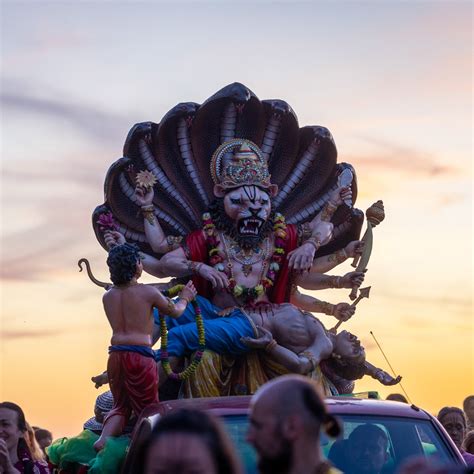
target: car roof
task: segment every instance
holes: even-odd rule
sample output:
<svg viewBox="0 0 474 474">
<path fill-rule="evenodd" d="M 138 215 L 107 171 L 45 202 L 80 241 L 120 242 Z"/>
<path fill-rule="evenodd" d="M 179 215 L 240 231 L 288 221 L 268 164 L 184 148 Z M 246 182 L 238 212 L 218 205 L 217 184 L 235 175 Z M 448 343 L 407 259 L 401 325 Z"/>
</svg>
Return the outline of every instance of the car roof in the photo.
<svg viewBox="0 0 474 474">
<path fill-rule="evenodd" d="M 355 398 L 345 397 L 330 397 L 325 399 L 326 404 L 330 413 L 341 415 L 347 414 L 354 415 L 368 415 L 391 416 L 408 418 L 427 419 L 433 418 L 428 413 L 416 406 L 394 401 Z M 171 400 L 161 402 L 156 406 L 147 408 L 144 412 L 143 416 L 163 415 L 176 410 L 187 409 L 196 409 L 211 412 L 218 416 L 227 415 L 248 414 L 251 396 L 228 396 L 223 397 L 184 399 Z"/>
</svg>

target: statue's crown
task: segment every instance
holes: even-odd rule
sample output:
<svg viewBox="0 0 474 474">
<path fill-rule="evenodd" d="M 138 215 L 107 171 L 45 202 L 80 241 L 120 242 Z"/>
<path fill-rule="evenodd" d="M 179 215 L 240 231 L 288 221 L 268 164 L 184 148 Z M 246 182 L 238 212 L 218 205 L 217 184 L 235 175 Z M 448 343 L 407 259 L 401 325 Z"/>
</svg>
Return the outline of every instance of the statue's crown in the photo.
<svg viewBox="0 0 474 474">
<path fill-rule="evenodd" d="M 222 143 L 214 153 L 211 160 L 211 173 L 214 183 L 222 186 L 225 188 L 233 188 L 245 185 L 254 185 L 266 188 L 270 186 L 270 176 L 267 163 L 259 147 L 254 143 L 246 139 L 235 139 Z"/>
</svg>

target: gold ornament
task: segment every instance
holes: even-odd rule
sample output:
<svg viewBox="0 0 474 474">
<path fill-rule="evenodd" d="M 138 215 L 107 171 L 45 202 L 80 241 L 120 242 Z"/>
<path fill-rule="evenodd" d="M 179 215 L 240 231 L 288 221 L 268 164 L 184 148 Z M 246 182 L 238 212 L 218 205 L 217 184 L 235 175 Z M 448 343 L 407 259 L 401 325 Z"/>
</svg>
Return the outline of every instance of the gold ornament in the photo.
<svg viewBox="0 0 474 474">
<path fill-rule="evenodd" d="M 156 178 L 151 172 L 147 170 L 144 170 L 137 173 L 136 178 L 136 184 L 140 187 L 144 188 L 145 189 L 150 189 L 157 183 L 157 179 Z"/>
</svg>

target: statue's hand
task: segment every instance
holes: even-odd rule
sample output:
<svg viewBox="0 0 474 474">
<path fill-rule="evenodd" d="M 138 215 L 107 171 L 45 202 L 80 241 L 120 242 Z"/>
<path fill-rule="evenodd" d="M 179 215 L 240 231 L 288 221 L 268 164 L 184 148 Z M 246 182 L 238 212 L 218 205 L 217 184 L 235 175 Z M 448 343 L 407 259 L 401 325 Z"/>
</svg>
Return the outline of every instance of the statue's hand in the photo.
<svg viewBox="0 0 474 474">
<path fill-rule="evenodd" d="M 144 188 L 140 186 L 136 186 L 135 191 L 135 196 L 137 203 L 141 206 L 147 206 L 152 205 L 153 200 L 154 196 L 154 191 L 153 187 L 149 188 Z"/>
<path fill-rule="evenodd" d="M 346 321 L 350 319 L 354 314 L 356 309 L 356 307 L 351 305 L 348 303 L 340 303 L 335 305 L 334 312 L 333 314 L 336 318 L 337 319 L 341 321 Z"/>
<path fill-rule="evenodd" d="M 389 374 L 381 369 L 379 369 L 374 373 L 374 378 L 382 383 L 383 385 L 390 386 L 398 384 L 401 381 L 402 377 L 398 375 L 395 379 Z"/>
<path fill-rule="evenodd" d="M 199 265 L 197 272 L 203 278 L 211 282 L 213 288 L 219 290 L 223 289 L 228 288 L 229 284 L 228 278 L 225 274 L 206 264 L 201 264 L 203 265 Z"/>
<path fill-rule="evenodd" d="M 107 371 L 104 371 L 104 372 L 96 376 L 91 377 L 91 381 L 95 384 L 95 388 L 97 389 L 101 387 L 101 386 L 109 383 L 108 375 Z"/>
<path fill-rule="evenodd" d="M 239 340 L 243 343 L 250 348 L 255 349 L 265 349 L 268 344 L 273 340 L 273 336 L 271 332 L 264 328 L 257 325 L 258 338 L 243 337 Z"/>
<path fill-rule="evenodd" d="M 330 193 L 329 198 L 329 199 L 334 205 L 339 206 L 346 200 L 348 199 L 352 200 L 352 193 L 351 188 L 346 186 L 343 186 L 336 189 Z"/>
<path fill-rule="evenodd" d="M 353 258 L 357 255 L 361 255 L 363 251 L 365 243 L 366 242 L 362 241 L 356 240 L 358 241 L 353 241 L 348 244 L 345 248 L 345 252 L 346 252 L 348 258 Z"/>
<path fill-rule="evenodd" d="M 189 302 L 195 299 L 196 295 L 197 295 L 197 291 L 194 286 L 193 282 L 190 279 L 186 285 L 180 292 L 178 296 L 181 298 L 185 299 Z"/>
<path fill-rule="evenodd" d="M 355 286 L 360 287 L 362 284 L 364 280 L 365 276 L 365 271 L 363 272 L 359 272 L 353 271 L 355 272 L 350 272 L 344 275 L 341 279 L 341 287 L 344 288 L 350 289 L 354 287 Z"/>
<path fill-rule="evenodd" d="M 120 232 L 116 231 L 108 231 L 104 233 L 104 239 L 108 249 L 110 250 L 112 247 L 126 243 L 126 240 L 124 236 Z"/>
<path fill-rule="evenodd" d="M 288 265 L 290 269 L 296 271 L 300 272 L 309 271 L 312 265 L 316 249 L 314 245 L 309 243 L 303 243 L 300 247 L 288 253 L 287 258 L 289 260 Z"/>
</svg>

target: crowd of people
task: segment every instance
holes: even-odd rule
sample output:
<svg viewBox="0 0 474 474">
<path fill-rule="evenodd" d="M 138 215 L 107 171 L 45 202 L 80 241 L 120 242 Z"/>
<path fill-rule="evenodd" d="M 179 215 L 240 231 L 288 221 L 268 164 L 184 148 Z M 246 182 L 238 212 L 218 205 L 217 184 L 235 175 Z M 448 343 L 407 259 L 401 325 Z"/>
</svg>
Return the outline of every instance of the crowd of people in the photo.
<svg viewBox="0 0 474 474">
<path fill-rule="evenodd" d="M 274 473 L 309 474 L 334 474 L 341 473 L 322 454 L 320 439 L 321 435 L 337 438 L 341 433 L 341 423 L 327 412 L 324 401 L 310 379 L 297 375 L 287 375 L 273 380 L 261 387 L 252 398 L 247 441 L 254 447 L 257 454 L 258 471 L 262 474 Z M 180 410 L 162 417 L 142 446 L 136 473 L 155 474 L 241 474 L 243 470 L 234 446 L 220 421 L 202 410 Z M 21 407 L 13 402 L 0 402 L 0 474 L 46 474 L 53 472 L 54 466 L 47 454 L 52 454 L 52 435 L 50 431 L 29 424 Z M 429 458 L 411 460 L 396 472 L 400 474 L 441 474 L 474 472 L 474 395 L 465 399 L 462 409 L 455 407 L 443 407 L 438 414 L 438 419 L 461 453 L 468 468 L 434 465 Z M 387 460 L 389 443 L 385 431 L 376 425 L 368 423 L 359 425 L 348 436 L 348 465 L 343 472 L 351 474 L 383 474 L 383 467 Z M 104 418 L 113 406 L 113 397 L 109 391 L 97 396 L 93 417 L 84 423 L 84 431 L 99 436 L 102 431 Z M 407 403 L 402 394 L 391 394 L 386 399 Z"/>
</svg>

